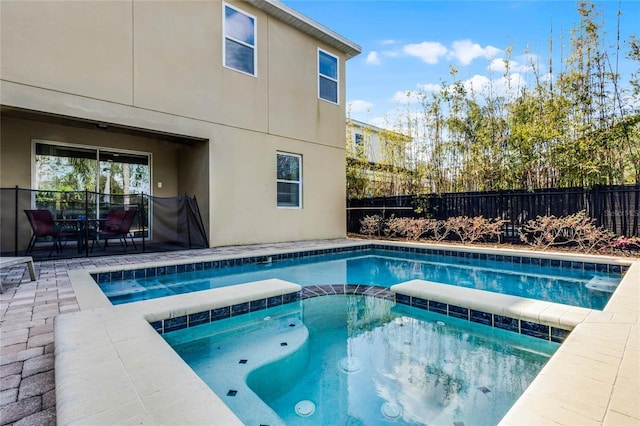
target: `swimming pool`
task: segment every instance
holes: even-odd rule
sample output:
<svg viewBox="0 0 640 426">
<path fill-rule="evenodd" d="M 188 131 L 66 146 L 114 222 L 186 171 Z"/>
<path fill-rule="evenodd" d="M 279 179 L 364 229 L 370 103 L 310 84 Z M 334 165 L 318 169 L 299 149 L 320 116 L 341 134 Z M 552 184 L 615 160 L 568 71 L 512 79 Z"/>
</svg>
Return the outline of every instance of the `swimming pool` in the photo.
<svg viewBox="0 0 640 426">
<path fill-rule="evenodd" d="M 246 424 L 292 425 L 325 424 L 497 424 L 559 346 L 555 343 L 485 326 L 371 297 L 342 295 L 314 298 L 186 329 L 162 334 L 166 340 L 187 363 Z"/>
<path fill-rule="evenodd" d="M 113 304 L 127 303 L 273 278 L 277 278 L 302 285 L 337 284 L 359 284 L 389 286 L 413 279 L 418 279 L 593 309 L 603 309 L 622 277 L 623 270 L 617 265 L 597 264 L 531 257 L 496 255 L 466 252 L 390 247 L 371 245 L 326 253 L 293 253 L 288 256 L 266 256 L 133 270 L 98 275 L 94 277 L 105 294 Z"/>
</svg>

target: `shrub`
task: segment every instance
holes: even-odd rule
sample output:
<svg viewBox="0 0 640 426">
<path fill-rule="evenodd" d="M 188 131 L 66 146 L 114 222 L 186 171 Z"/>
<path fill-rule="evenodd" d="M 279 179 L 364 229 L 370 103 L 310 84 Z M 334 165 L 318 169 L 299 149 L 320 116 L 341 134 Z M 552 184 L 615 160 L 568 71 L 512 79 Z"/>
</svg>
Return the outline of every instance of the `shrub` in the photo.
<svg viewBox="0 0 640 426">
<path fill-rule="evenodd" d="M 539 216 L 534 220 L 529 220 L 520 231 L 520 237 L 522 241 L 528 244 L 545 249 L 552 246 L 569 245 L 574 245 L 587 252 L 595 249 L 600 250 L 610 246 L 613 235 L 610 231 L 595 225 L 595 219 L 587 217 L 584 211 L 579 212 L 568 216 L 558 218 L 554 216 Z"/>
<path fill-rule="evenodd" d="M 482 216 L 472 217 L 460 216 L 447 219 L 447 226 L 451 232 L 457 235 L 463 243 L 471 243 L 480 240 L 488 241 L 495 239 L 499 240 L 502 233 L 502 227 L 506 221 L 499 219 L 487 219 Z"/>
<path fill-rule="evenodd" d="M 360 222 L 361 226 L 360 233 L 366 235 L 371 236 L 375 235 L 380 236 L 384 223 L 384 221 L 382 217 L 378 215 L 374 215 L 372 216 L 365 216 Z"/>
</svg>

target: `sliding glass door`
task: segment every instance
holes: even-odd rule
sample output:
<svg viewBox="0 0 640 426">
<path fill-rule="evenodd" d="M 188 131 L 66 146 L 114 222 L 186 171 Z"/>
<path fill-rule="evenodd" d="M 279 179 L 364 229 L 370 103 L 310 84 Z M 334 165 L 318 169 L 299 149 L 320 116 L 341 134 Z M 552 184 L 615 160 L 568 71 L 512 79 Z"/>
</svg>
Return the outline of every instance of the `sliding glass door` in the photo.
<svg viewBox="0 0 640 426">
<path fill-rule="evenodd" d="M 108 197 L 112 194 L 133 194 L 144 193 L 149 194 L 150 188 L 150 154 L 99 148 L 93 148 L 46 143 L 37 141 L 35 145 L 35 158 L 34 167 L 35 189 L 53 191 L 88 191 L 101 193 Z"/>
</svg>

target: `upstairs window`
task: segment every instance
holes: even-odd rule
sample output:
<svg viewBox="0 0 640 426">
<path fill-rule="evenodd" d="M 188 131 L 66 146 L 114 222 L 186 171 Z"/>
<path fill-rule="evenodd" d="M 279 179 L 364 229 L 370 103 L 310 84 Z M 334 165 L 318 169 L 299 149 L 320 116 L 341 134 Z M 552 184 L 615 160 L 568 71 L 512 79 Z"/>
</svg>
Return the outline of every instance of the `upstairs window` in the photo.
<svg viewBox="0 0 640 426">
<path fill-rule="evenodd" d="M 285 208 L 301 208 L 302 196 L 302 172 L 301 168 L 302 164 L 302 156 L 295 154 L 279 153 L 277 155 L 277 206 Z"/>
<path fill-rule="evenodd" d="M 339 58 L 320 49 L 318 51 L 318 69 L 319 75 L 318 88 L 319 98 L 338 104 L 338 59 Z"/>
<path fill-rule="evenodd" d="M 225 4 L 224 7 L 224 44 L 223 48 L 224 56 L 224 66 L 253 76 L 256 76 L 256 22 L 255 17 L 249 15 L 235 8 Z"/>
</svg>

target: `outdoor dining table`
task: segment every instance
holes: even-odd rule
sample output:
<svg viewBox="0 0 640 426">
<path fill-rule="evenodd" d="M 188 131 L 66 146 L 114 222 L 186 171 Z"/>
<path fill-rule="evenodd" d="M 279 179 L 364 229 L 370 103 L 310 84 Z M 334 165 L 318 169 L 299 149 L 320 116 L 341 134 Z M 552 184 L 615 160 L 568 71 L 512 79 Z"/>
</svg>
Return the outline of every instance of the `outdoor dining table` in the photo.
<svg viewBox="0 0 640 426">
<path fill-rule="evenodd" d="M 85 247 L 85 241 L 88 243 L 89 238 L 96 238 L 95 236 L 99 226 L 100 221 L 97 219 L 73 218 L 63 218 L 59 219 L 55 219 L 54 222 L 60 229 L 64 229 L 71 230 L 77 234 L 77 248 L 79 254 Z"/>
</svg>

